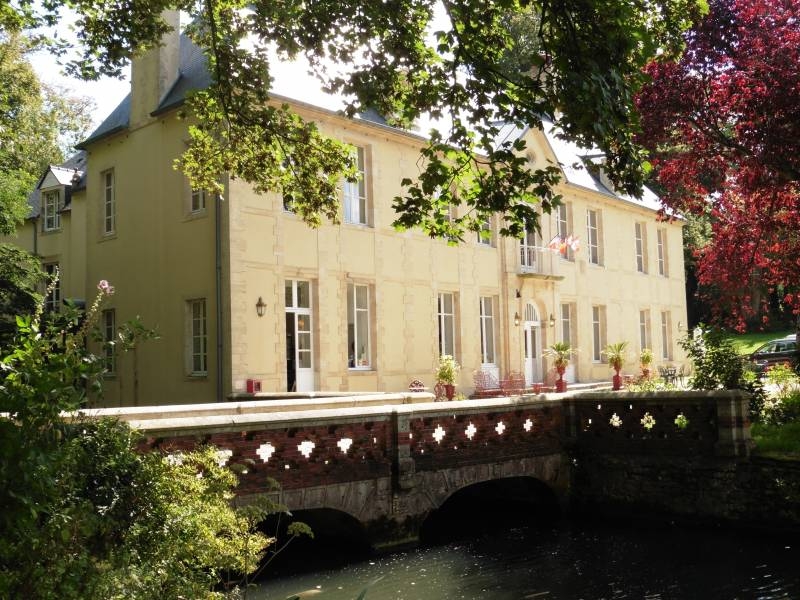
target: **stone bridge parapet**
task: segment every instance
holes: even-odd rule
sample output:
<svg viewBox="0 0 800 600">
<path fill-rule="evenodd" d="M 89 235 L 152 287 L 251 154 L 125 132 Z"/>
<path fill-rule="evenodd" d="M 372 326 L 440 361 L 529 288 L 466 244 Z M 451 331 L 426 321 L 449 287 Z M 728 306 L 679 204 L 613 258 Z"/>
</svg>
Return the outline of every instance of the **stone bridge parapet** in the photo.
<svg viewBox="0 0 800 600">
<path fill-rule="evenodd" d="M 408 394 L 294 401 L 265 401 L 161 408 L 94 410 L 91 414 L 122 417 L 145 435 L 140 449 L 174 455 L 210 443 L 219 449 L 220 464 L 237 465 L 240 476 L 238 499 L 243 502 L 257 494 L 273 494 L 292 511 L 327 508 L 345 512 L 364 524 L 376 545 L 413 541 L 424 518 L 457 491 L 475 483 L 511 477 L 532 477 L 547 485 L 565 507 L 570 498 L 574 457 L 579 453 L 646 454 L 746 457 L 750 446 L 746 395 L 728 392 L 676 392 L 653 394 L 585 392 L 433 403 L 431 394 Z M 280 492 L 270 491 L 268 477 L 279 482 Z M 641 425 L 646 413 L 654 419 L 651 429 Z M 686 417 L 686 427 L 675 425 L 677 415 Z"/>
</svg>

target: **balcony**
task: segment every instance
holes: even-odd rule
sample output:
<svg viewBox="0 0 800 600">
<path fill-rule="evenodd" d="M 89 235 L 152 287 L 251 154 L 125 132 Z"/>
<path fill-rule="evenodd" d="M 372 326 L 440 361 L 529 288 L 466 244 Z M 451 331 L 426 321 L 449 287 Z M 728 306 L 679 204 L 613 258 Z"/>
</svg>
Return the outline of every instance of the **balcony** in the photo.
<svg viewBox="0 0 800 600">
<path fill-rule="evenodd" d="M 519 252 L 519 262 L 517 268 L 517 274 L 521 277 L 546 280 L 560 280 L 565 277 L 560 274 L 560 264 L 563 259 L 560 254 L 554 252 L 546 248 L 536 246 L 520 245 Z"/>
</svg>

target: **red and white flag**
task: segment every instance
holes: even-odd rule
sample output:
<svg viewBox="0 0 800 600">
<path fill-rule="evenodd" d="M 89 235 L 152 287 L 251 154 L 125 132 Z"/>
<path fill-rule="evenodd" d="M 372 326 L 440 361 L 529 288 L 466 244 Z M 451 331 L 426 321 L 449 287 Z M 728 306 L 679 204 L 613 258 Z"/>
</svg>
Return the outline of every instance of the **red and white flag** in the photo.
<svg viewBox="0 0 800 600">
<path fill-rule="evenodd" d="M 557 235 L 548 243 L 547 248 L 554 252 L 561 252 L 562 245 L 562 241 L 561 236 Z"/>
</svg>

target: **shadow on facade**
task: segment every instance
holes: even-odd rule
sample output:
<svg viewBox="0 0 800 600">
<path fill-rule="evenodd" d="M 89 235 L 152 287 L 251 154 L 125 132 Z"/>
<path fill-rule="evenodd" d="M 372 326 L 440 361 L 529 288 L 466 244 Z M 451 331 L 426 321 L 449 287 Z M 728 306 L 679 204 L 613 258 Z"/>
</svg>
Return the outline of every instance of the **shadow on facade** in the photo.
<svg viewBox="0 0 800 600">
<path fill-rule="evenodd" d="M 423 523 L 420 533 L 420 542 L 425 545 L 439 545 L 453 540 L 470 539 L 478 535 L 519 527 L 547 525 L 560 521 L 562 514 L 556 495 L 547 485 L 532 477 L 512 477 L 473 484 L 454 493 L 438 509 L 431 512 Z"/>
</svg>

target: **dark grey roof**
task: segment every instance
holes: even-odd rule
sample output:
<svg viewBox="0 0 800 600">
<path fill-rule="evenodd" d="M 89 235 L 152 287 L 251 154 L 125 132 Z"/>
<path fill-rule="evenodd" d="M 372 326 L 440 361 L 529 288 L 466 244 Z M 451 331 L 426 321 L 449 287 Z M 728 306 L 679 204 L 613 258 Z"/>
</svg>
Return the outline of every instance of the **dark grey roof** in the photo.
<svg viewBox="0 0 800 600">
<path fill-rule="evenodd" d="M 72 194 L 86 188 L 87 160 L 87 153 L 81 150 L 59 165 L 50 165 L 40 178 L 37 185 L 27 198 L 29 209 L 28 218 L 37 218 L 41 211 L 41 199 L 40 192 L 41 184 L 51 171 L 61 185 L 65 185 L 65 201 L 64 210 L 70 209 Z"/>
<path fill-rule="evenodd" d="M 88 144 L 128 128 L 129 124 L 131 100 L 130 92 L 88 138 L 75 147 L 79 149 L 85 149 Z"/>
<path fill-rule="evenodd" d="M 180 57 L 178 77 L 152 114 L 156 115 L 162 113 L 183 103 L 189 91 L 208 87 L 212 81 L 207 68 L 207 61 L 201 49 L 197 46 L 185 35 L 180 35 Z M 112 112 L 88 138 L 80 143 L 77 147 L 83 149 L 89 144 L 128 128 L 130 123 L 131 97 L 130 92 Z"/>
<path fill-rule="evenodd" d="M 180 58 L 179 75 L 172 87 L 165 95 L 153 114 L 159 114 L 182 104 L 188 92 L 208 87 L 211 83 L 211 76 L 207 67 L 207 60 L 201 49 L 185 36 L 183 34 L 180 39 Z"/>
</svg>

